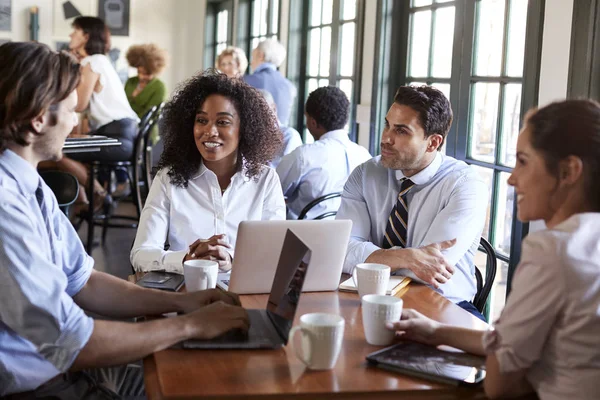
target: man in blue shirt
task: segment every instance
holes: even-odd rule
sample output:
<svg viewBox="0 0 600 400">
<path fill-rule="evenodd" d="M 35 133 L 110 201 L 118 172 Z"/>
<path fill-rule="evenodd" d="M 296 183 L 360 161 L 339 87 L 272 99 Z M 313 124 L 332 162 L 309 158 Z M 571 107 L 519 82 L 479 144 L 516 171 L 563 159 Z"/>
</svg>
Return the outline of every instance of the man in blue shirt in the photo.
<svg viewBox="0 0 600 400">
<path fill-rule="evenodd" d="M 440 91 L 429 86 L 405 87 L 398 89 L 393 103 L 386 116 L 381 142 L 381 155 L 356 168 L 345 185 L 337 218 L 354 220 L 343 271 L 350 273 L 358 263 L 369 262 L 389 265 L 393 272 L 410 276 L 430 285 L 447 298 L 479 317 L 483 318 L 470 302 L 476 293 L 475 269 L 473 258 L 478 246 L 486 218 L 488 187 L 477 172 L 465 163 L 442 154 L 440 150 L 451 125 L 453 116 L 450 103 Z"/>
<path fill-rule="evenodd" d="M 350 106 L 349 100 L 341 89 L 333 86 L 319 88 L 309 94 L 305 107 L 306 124 L 309 131 L 314 138 L 316 142 L 301 146 L 282 158 L 277 168 L 284 194 L 287 198 L 288 219 L 296 219 L 304 208 L 312 201 L 327 194 L 341 192 L 351 172 L 360 164 L 370 159 L 371 155 L 366 149 L 351 141 L 345 128 L 349 118 Z M 339 199 L 335 198 L 320 203 L 313 207 L 306 216 L 307 219 L 313 219 L 325 213 L 337 211 L 339 204 Z"/>
<path fill-rule="evenodd" d="M 125 375 L 131 376 L 131 371 L 120 367 L 109 370 L 100 367 L 124 365 L 189 338 L 211 338 L 233 328 L 247 329 L 248 320 L 235 295 L 212 290 L 186 294 L 162 292 L 143 288 L 93 269 L 94 260 L 86 254 L 81 242 L 66 216 L 59 210 L 56 198 L 37 173 L 37 163 L 46 160 L 60 160 L 65 139 L 76 124 L 77 87 L 80 80 L 80 67 L 69 55 L 56 53 L 43 44 L 12 42 L 0 46 L 0 330 L 0 396 L 14 394 L 19 398 L 115 398 L 117 394 L 97 384 L 108 375 L 123 388 L 132 384 L 124 381 Z M 176 311 L 187 315 L 136 324 L 92 319 L 84 311 L 115 318 L 130 318 L 142 315 L 155 315 Z M 140 394 L 139 387 L 129 394 Z"/>
<path fill-rule="evenodd" d="M 297 90 L 293 83 L 284 77 L 277 69 L 283 62 L 286 56 L 286 51 L 283 45 L 274 39 L 267 39 L 260 42 L 252 52 L 251 57 L 251 63 L 252 75 L 244 75 L 244 80 L 250 85 L 258 89 L 264 89 L 271 93 L 275 101 L 277 108 L 277 115 L 279 120 L 283 126 L 288 126 L 292 105 L 297 94 Z"/>
</svg>

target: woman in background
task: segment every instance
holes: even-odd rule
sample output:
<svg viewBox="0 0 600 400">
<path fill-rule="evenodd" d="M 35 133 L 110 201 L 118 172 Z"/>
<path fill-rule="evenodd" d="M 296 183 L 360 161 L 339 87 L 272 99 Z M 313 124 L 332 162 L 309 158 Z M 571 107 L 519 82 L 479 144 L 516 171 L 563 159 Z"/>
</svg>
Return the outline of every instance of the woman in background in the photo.
<svg viewBox="0 0 600 400">
<path fill-rule="evenodd" d="M 125 92 L 130 105 L 136 114 L 140 118 L 149 111 L 152 107 L 160 105 L 166 98 L 166 88 L 164 83 L 157 77 L 166 66 L 166 52 L 154 44 L 132 45 L 127 52 L 126 57 L 130 66 L 137 69 L 138 75 L 128 79 L 125 85 Z M 152 143 L 156 143 L 158 139 L 158 132 L 155 128 L 150 136 Z"/>
<path fill-rule="evenodd" d="M 225 74 L 230 78 L 239 78 L 244 74 L 248 66 L 248 60 L 243 50 L 237 47 L 229 46 L 218 55 L 215 67 L 221 72 Z"/>
<path fill-rule="evenodd" d="M 551 104 L 528 114 L 517 144 L 517 163 L 508 181 L 514 187 L 518 205 L 518 218 L 524 222 L 543 219 L 548 229 L 528 234 L 523 242 L 522 257 L 514 275 L 512 290 L 501 316 L 492 330 L 481 331 L 455 327 L 434 321 L 413 310 L 403 310 L 401 321 L 388 324 L 389 329 L 397 330 L 400 337 L 436 346 L 446 344 L 479 355 L 487 355 L 485 386 L 486 395 L 491 398 L 515 396 L 536 392 L 540 399 L 600 399 L 600 228 L 600 104 L 589 100 L 571 100 Z"/>
<path fill-rule="evenodd" d="M 184 83 L 164 109 L 161 124 L 164 147 L 158 166 L 159 170 L 153 182 L 141 216 L 135 241 L 129 258 L 136 271 L 162 270 L 183 273 L 183 261 L 193 259 L 218 260 L 222 270 L 230 269 L 239 223 L 248 220 L 284 220 L 286 212 L 282 190 L 277 173 L 266 165 L 280 152 L 282 140 L 276 118 L 261 94 L 240 79 L 231 79 L 224 75 L 210 70 Z M 165 242 L 170 246 L 165 251 Z"/>
<path fill-rule="evenodd" d="M 78 100 L 76 112 L 87 111 L 91 130 L 90 135 L 101 135 L 115 138 L 122 142 L 120 146 L 102 148 L 99 152 L 75 154 L 69 158 L 65 157 L 56 164 L 58 168 L 71 173 L 76 176 L 81 185 L 87 186 L 89 173 L 87 167 L 82 163 L 89 160 L 100 161 L 123 161 L 128 160 L 132 157 L 134 149 L 134 142 L 137 135 L 139 119 L 130 106 L 117 73 L 107 55 L 110 45 L 110 34 L 108 28 L 100 18 L 83 16 L 75 19 L 73 23 L 74 30 L 70 35 L 69 47 L 73 55 L 80 60 L 81 70 L 81 81 L 77 88 Z M 101 206 L 106 195 L 105 188 L 96 180 L 93 185 L 96 198 L 95 204 Z M 79 203 L 88 203 L 85 190 L 80 190 Z"/>
</svg>

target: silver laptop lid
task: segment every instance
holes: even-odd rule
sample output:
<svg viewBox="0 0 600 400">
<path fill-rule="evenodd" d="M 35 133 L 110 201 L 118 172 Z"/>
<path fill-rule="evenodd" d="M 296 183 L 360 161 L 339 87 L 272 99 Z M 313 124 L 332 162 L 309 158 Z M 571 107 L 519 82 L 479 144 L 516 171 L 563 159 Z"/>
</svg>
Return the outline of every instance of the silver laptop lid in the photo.
<svg viewBox="0 0 600 400">
<path fill-rule="evenodd" d="M 267 313 L 272 322 L 282 339 L 287 344 L 289 333 L 292 326 L 310 261 L 311 251 L 289 228 L 286 233 L 270 294 L 267 306 Z"/>
</svg>

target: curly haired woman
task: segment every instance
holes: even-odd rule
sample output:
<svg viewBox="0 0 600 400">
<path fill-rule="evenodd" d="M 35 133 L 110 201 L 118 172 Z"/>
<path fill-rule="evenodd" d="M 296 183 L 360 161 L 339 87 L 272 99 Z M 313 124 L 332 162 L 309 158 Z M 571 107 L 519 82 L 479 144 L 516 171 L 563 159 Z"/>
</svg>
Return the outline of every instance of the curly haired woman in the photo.
<svg viewBox="0 0 600 400">
<path fill-rule="evenodd" d="M 159 171 L 153 183 L 142 214 L 130 258 L 132 264 L 137 271 L 164 270 L 183 273 L 182 262 L 191 259 L 208 259 L 218 261 L 223 271 L 230 268 L 239 222 L 247 220 L 285 220 L 285 204 L 279 179 L 274 170 L 265 165 L 280 151 L 282 139 L 276 119 L 262 95 L 241 80 L 229 79 L 224 74 L 208 71 L 192 78 L 179 88 L 171 101 L 165 106 L 161 128 L 164 136 L 164 149 L 158 167 Z M 170 248 L 164 251 L 166 242 Z"/>
</svg>

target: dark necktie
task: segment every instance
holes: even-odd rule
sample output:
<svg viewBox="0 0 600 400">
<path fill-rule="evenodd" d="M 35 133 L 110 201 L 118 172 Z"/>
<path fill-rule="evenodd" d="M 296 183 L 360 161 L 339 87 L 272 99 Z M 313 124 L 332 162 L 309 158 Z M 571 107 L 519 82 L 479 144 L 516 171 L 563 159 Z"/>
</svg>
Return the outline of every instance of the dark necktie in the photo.
<svg viewBox="0 0 600 400">
<path fill-rule="evenodd" d="M 396 246 L 406 247 L 408 214 L 407 195 L 410 190 L 415 184 L 408 178 L 403 178 L 397 200 L 396 204 L 393 208 L 388 219 L 384 235 L 382 248 L 387 249 Z"/>
</svg>

